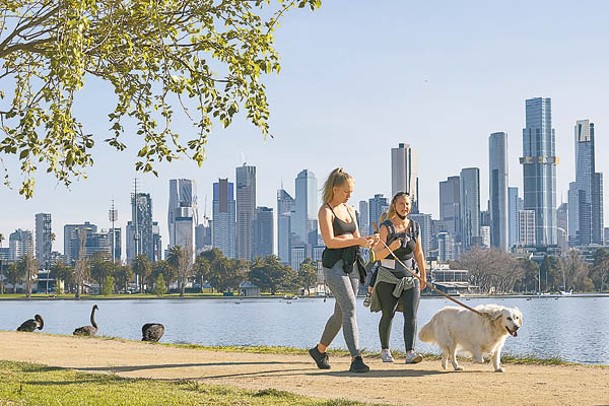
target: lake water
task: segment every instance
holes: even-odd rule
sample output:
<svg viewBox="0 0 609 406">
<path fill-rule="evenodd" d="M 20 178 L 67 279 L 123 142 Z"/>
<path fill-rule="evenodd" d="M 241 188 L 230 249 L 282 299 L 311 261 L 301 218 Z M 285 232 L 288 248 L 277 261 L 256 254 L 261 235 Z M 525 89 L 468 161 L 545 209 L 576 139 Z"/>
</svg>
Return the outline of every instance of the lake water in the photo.
<svg viewBox="0 0 609 406">
<path fill-rule="evenodd" d="M 252 346 L 261 345 L 309 348 L 318 342 L 323 328 L 334 307 L 334 299 L 308 298 L 288 301 L 281 299 L 223 299 L 128 300 L 71 301 L 65 300 L 0 301 L 0 330 L 13 330 L 25 320 L 33 317 L 37 313 L 42 315 L 45 321 L 44 333 L 69 334 L 77 327 L 89 324 L 89 314 L 93 304 L 98 303 L 97 321 L 100 335 L 134 339 L 141 339 L 141 325 L 148 322 L 162 322 L 167 330 L 161 342 L 202 344 L 208 346 L 239 345 Z M 553 298 L 469 298 L 465 303 L 471 306 L 483 303 L 494 303 L 511 307 L 519 307 L 523 313 L 524 323 L 517 337 L 508 337 L 503 352 L 517 356 L 530 355 L 540 358 L 557 357 L 566 361 L 595 364 L 609 364 L 609 297 L 568 296 Z M 379 352 L 378 325 L 380 313 L 371 313 L 363 306 L 359 297 L 357 306 L 361 348 Z M 428 321 L 437 309 L 453 303 L 444 298 L 424 298 L 421 302 L 418 315 L 419 326 Z M 391 348 L 403 351 L 402 331 L 403 317 L 398 313 L 394 322 L 391 340 Z M 416 349 L 423 352 L 439 353 L 437 347 L 417 342 Z M 347 349 L 340 332 L 331 347 Z"/>
</svg>

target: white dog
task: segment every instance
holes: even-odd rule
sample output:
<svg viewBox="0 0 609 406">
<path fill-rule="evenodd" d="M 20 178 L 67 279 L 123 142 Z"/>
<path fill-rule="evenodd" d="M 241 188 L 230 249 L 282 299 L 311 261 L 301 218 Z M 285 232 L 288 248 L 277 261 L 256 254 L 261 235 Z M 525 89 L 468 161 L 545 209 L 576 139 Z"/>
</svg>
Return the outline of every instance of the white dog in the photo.
<svg viewBox="0 0 609 406">
<path fill-rule="evenodd" d="M 446 307 L 436 312 L 430 321 L 422 327 L 419 333 L 419 339 L 425 342 L 437 343 L 442 351 L 442 368 L 447 369 L 449 357 L 455 370 L 463 369 L 457 362 L 456 355 L 457 347 L 471 353 L 474 361 L 480 363 L 484 362 L 483 354 L 490 354 L 492 363 L 496 372 L 504 372 L 501 363 L 501 350 L 508 335 L 517 336 L 517 332 L 522 324 L 522 312 L 517 308 L 512 308 L 491 304 L 487 304 L 474 307 L 482 316 L 464 308 L 452 307 Z"/>
</svg>

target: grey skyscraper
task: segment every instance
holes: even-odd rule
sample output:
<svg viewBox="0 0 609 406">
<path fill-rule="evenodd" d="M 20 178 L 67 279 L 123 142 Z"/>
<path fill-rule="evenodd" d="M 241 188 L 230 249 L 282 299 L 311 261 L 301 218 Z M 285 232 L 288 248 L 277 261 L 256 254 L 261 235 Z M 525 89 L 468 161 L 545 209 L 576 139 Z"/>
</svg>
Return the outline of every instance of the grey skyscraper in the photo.
<svg viewBox="0 0 609 406">
<path fill-rule="evenodd" d="M 32 236 L 32 232 L 28 230 L 17 229 L 17 230 L 9 235 L 9 253 L 8 257 L 9 261 L 16 261 L 20 259 L 26 255 L 34 255 L 34 245 Z"/>
<path fill-rule="evenodd" d="M 569 214 L 569 241 L 574 245 L 603 244 L 602 178 L 602 174 L 595 172 L 595 137 L 594 124 L 587 120 L 576 121 L 575 132 L 575 149 L 576 177 L 575 182 L 570 183 L 568 204 Z"/>
<path fill-rule="evenodd" d="M 552 128 L 551 111 L 551 98 L 535 98 L 526 100 L 526 126 L 523 130 L 523 156 L 519 159 L 523 167 L 524 209 L 535 211 L 535 245 L 540 246 L 556 245 L 556 166 L 558 161 L 555 151 L 555 132 Z"/>
<path fill-rule="evenodd" d="M 508 228 L 508 173 L 507 150 L 507 134 L 503 132 L 498 132 L 490 135 L 489 140 L 489 184 L 490 238 L 491 246 L 498 248 L 504 251 L 508 250 L 509 229 Z"/>
<path fill-rule="evenodd" d="M 171 179 L 169 183 L 168 225 L 169 233 L 169 247 L 180 246 L 190 251 L 192 256 L 195 251 L 195 227 L 198 222 L 197 204 L 196 185 L 193 179 Z"/>
<path fill-rule="evenodd" d="M 373 232 L 370 227 L 369 218 L 369 205 L 367 201 L 359 201 L 359 213 L 358 226 L 360 231 L 360 235 L 371 235 Z"/>
<path fill-rule="evenodd" d="M 310 170 L 304 169 L 297 176 L 295 180 L 295 190 L 296 194 L 295 199 L 296 202 L 294 215 L 292 219 L 292 231 L 302 243 L 316 245 L 317 243 L 317 230 L 318 190 L 316 177 Z"/>
<path fill-rule="evenodd" d="M 35 233 L 36 245 L 35 250 L 38 263 L 40 268 L 48 268 L 50 265 L 52 245 L 51 215 L 50 213 L 49 213 L 38 213 L 35 215 L 36 235 Z"/>
<path fill-rule="evenodd" d="M 289 193 L 282 188 L 277 191 L 277 229 L 278 239 L 277 243 L 278 247 L 278 254 L 283 264 L 290 264 L 290 257 L 292 236 L 291 223 L 295 208 L 295 201 Z"/>
<path fill-rule="evenodd" d="M 388 209 L 389 205 L 388 199 L 381 194 L 376 194 L 373 198 L 369 199 L 368 204 L 369 202 L 369 223 L 371 227 L 375 223 L 380 228 L 379 220 L 382 213 Z"/>
<path fill-rule="evenodd" d="M 251 260 L 252 258 L 252 246 L 253 224 L 256 206 L 256 167 L 246 165 L 244 162 L 243 166 L 236 168 L 236 216 L 237 258 Z"/>
<path fill-rule="evenodd" d="M 221 250 L 227 258 L 236 258 L 235 215 L 234 185 L 226 179 L 219 179 L 219 182 L 213 184 L 213 219 L 212 226 L 213 246 Z"/>
<path fill-rule="evenodd" d="M 398 148 L 391 148 L 392 186 L 392 197 L 397 193 L 402 191 L 409 193 L 411 200 L 411 212 L 418 213 L 419 209 L 418 198 L 418 177 L 416 155 L 409 144 L 400 143 Z"/>
<path fill-rule="evenodd" d="M 439 209 L 440 217 L 443 226 L 442 228 L 450 234 L 451 238 L 446 241 L 461 242 L 460 205 L 460 176 L 453 176 L 446 179 L 448 180 L 440 182 L 439 191 L 439 201 L 440 205 Z"/>
<path fill-rule="evenodd" d="M 466 250 L 472 246 L 480 243 L 480 193 L 479 168 L 465 168 L 461 170 L 460 179 L 460 211 L 462 246 Z"/>
<path fill-rule="evenodd" d="M 268 207 L 257 207 L 253 223 L 253 258 L 260 257 L 266 257 L 273 254 L 273 244 L 274 240 L 273 225 L 273 209 Z"/>
<path fill-rule="evenodd" d="M 519 219 L 518 215 L 519 211 L 523 209 L 522 204 L 522 199 L 518 197 L 518 187 L 508 187 L 508 213 L 509 235 L 509 246 L 510 248 L 520 244 L 519 239 Z"/>
<path fill-rule="evenodd" d="M 131 262 L 139 255 L 144 255 L 152 261 L 155 261 L 158 257 L 158 253 L 155 252 L 152 212 L 152 200 L 149 193 L 134 192 L 131 196 L 132 216 L 132 220 L 128 222 L 126 230 L 127 239 L 126 240 L 127 261 Z"/>
</svg>

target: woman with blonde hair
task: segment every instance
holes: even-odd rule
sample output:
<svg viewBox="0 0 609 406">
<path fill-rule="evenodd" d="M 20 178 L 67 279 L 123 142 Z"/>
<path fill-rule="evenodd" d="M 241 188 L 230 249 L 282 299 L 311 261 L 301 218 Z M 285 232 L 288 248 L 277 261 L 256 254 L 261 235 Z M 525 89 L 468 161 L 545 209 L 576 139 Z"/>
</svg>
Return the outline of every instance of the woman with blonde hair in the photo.
<svg viewBox="0 0 609 406">
<path fill-rule="evenodd" d="M 323 203 L 318 212 L 318 219 L 321 235 L 326 247 L 322 256 L 322 260 L 326 281 L 335 298 L 334 312 L 327 322 L 319 343 L 308 351 L 320 369 L 330 369 L 329 359 L 326 350 L 342 327 L 345 342 L 352 357 L 350 372 L 368 372 L 369 368 L 363 361 L 359 345 L 359 332 L 356 319 L 356 297 L 360 281 L 366 274 L 358 262 L 359 252 L 359 247 L 371 247 L 375 241 L 375 237 L 361 237 L 358 228 L 354 208 L 346 204 L 354 189 L 354 179 L 341 168 L 336 168 L 330 174 L 323 187 Z"/>
<path fill-rule="evenodd" d="M 373 275 L 368 289 L 372 296 L 370 302 L 370 311 L 382 311 L 382 315 L 379 325 L 379 333 L 381 344 L 381 357 L 383 362 L 393 362 L 394 360 L 389 348 L 391 328 L 396 311 L 404 312 L 404 326 L 403 330 L 407 364 L 416 363 L 422 361 L 422 356 L 414 352 L 414 347 L 416 328 L 416 315 L 420 298 L 420 291 L 424 289 L 426 285 L 425 259 L 421 243 L 420 228 L 417 222 L 408 218 L 411 206 L 411 200 L 408 193 L 400 192 L 393 197 L 387 214 L 388 219 L 381 223 L 380 231 L 380 242 L 374 249 L 375 258 L 380 261 L 380 265 Z M 421 283 L 409 270 L 416 272 L 421 278 Z"/>
</svg>

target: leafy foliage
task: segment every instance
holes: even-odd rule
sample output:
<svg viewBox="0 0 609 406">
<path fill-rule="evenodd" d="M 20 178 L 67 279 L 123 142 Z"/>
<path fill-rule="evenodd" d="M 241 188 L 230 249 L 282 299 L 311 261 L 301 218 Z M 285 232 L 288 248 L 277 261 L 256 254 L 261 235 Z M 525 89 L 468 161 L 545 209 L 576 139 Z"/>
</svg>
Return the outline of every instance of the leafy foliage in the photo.
<svg viewBox="0 0 609 406">
<path fill-rule="evenodd" d="M 130 142 L 125 136 L 134 126 L 138 147 L 136 169 L 156 174 L 155 163 L 187 156 L 201 165 L 205 157 L 205 145 L 215 123 L 228 127 L 240 109 L 265 137 L 269 135 L 269 110 L 262 75 L 280 72 L 279 56 L 274 48 L 274 32 L 280 20 L 290 9 L 308 7 L 315 9 L 321 5 L 321 0 L 166 0 L 161 2 L 154 0 L 123 1 L 67 0 L 60 2 L 33 0 L 0 0 L 0 62 L 1 66 L 0 117 L 0 153 L 20 160 L 23 177 L 19 192 L 27 198 L 33 195 L 35 174 L 40 164 L 67 186 L 75 178 L 84 177 L 86 168 L 94 164 L 92 152 L 97 137 L 87 132 L 84 125 L 74 112 L 79 92 L 94 79 L 111 87 L 116 95 L 115 109 L 108 113 L 110 137 L 103 141 L 118 151 L 125 150 Z M 172 127 L 173 118 L 189 118 L 197 130 L 193 138 L 184 140 Z M 179 105 L 183 115 L 177 115 L 173 105 Z M 10 179 L 5 169 L 5 183 L 9 185 Z"/>
</svg>

